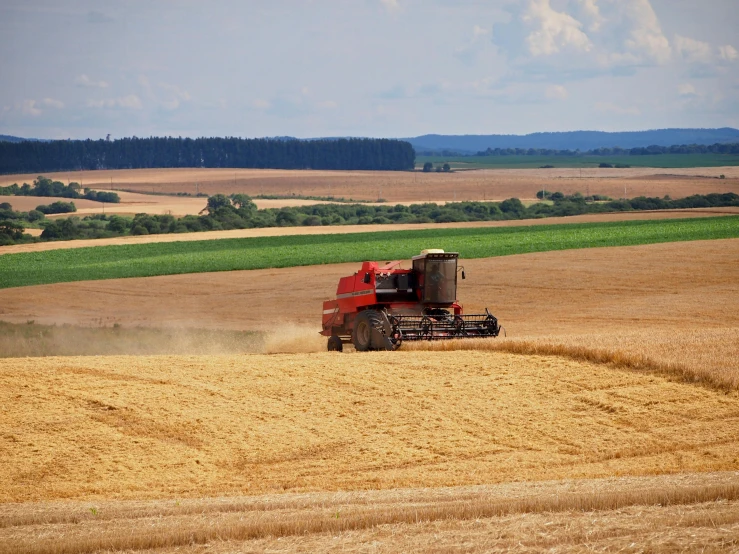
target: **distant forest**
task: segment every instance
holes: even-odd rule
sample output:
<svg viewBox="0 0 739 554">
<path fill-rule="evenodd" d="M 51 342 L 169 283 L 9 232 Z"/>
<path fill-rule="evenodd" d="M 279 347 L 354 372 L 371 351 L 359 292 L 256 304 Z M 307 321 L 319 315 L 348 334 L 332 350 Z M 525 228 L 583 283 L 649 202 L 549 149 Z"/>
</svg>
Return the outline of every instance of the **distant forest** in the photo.
<svg viewBox="0 0 739 554">
<path fill-rule="evenodd" d="M 655 145 L 626 149 L 617 147 L 611 148 L 600 148 L 589 150 L 584 152 L 568 150 L 561 150 L 538 148 L 525 149 L 521 148 L 490 148 L 486 150 L 477 152 L 475 156 L 495 156 L 520 155 L 543 156 L 571 156 L 586 155 L 601 156 L 677 154 L 739 154 L 739 143 L 725 144 L 716 143 L 712 145 L 700 145 L 696 144 L 686 145 L 661 146 Z"/>
<path fill-rule="evenodd" d="M 41 142 L 0 142 L 0 173 L 36 173 L 54 171 L 115 169 L 166 168 L 254 168 L 287 169 L 375 170 L 410 170 L 414 168 L 415 154 L 411 145 L 405 141 L 385 139 L 289 140 L 226 138 L 185 138 L 159 137 L 141 138 L 134 137 L 115 140 L 64 140 Z"/>
<path fill-rule="evenodd" d="M 679 129 L 661 129 L 642 131 L 618 132 L 586 131 L 544 132 L 522 135 L 426 135 L 405 139 L 412 144 L 418 155 L 449 155 L 442 151 L 469 155 L 489 149 L 525 149 L 578 150 L 582 152 L 600 148 L 617 146 L 627 150 L 639 147 L 681 145 L 708 145 L 718 143 L 739 143 L 739 130 L 726 127 L 717 129 L 699 129 L 695 128 Z"/>
</svg>

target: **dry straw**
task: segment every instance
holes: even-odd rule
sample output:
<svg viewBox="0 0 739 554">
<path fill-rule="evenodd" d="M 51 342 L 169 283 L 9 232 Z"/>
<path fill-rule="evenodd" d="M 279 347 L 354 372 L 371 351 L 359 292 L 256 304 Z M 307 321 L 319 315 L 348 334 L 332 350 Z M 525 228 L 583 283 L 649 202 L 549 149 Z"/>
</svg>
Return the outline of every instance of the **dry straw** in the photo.
<svg viewBox="0 0 739 554">
<path fill-rule="evenodd" d="M 78 554 L 107 550 L 138 550 L 204 544 L 217 540 L 232 540 L 241 541 L 275 537 L 299 536 L 320 533 L 335 533 L 368 529 L 387 524 L 413 524 L 447 520 L 475 520 L 518 514 L 525 514 L 614 510 L 630 506 L 674 506 L 739 499 L 739 484 L 729 484 L 602 492 L 570 493 L 506 500 L 483 495 L 458 501 L 453 497 L 443 501 L 382 505 L 377 507 L 326 502 L 290 510 L 283 506 L 273 510 L 245 505 L 241 512 L 237 504 L 225 504 L 223 512 L 231 512 L 232 516 L 217 521 L 199 520 L 186 525 L 176 516 L 193 512 L 192 507 L 160 511 L 156 508 L 122 516 L 131 519 L 126 526 L 106 524 L 100 525 L 93 519 L 83 522 L 97 527 L 91 530 L 63 524 L 43 532 L 44 537 L 25 540 L 10 538 L 0 546 L 0 553 L 21 552 L 32 554 Z M 146 525 L 146 521 L 154 519 L 154 523 Z"/>
</svg>

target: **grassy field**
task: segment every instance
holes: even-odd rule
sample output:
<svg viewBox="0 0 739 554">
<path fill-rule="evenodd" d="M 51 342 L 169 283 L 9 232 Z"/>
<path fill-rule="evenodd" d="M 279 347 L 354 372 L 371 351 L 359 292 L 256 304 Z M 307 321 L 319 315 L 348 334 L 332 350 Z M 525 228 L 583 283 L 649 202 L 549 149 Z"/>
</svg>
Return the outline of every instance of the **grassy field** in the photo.
<svg viewBox="0 0 739 554">
<path fill-rule="evenodd" d="M 498 228 L 431 229 L 408 232 L 387 232 L 327 235 L 269 237 L 180 243 L 158 243 L 73 249 L 6 255 L 0 258 L 0 288 L 75 281 L 250 269 L 275 268 L 369 260 L 405 259 L 430 246 L 458 252 L 467 259 L 580 248 L 632 245 L 739 237 L 739 216 L 685 220 L 637 221 L 587 224 Z"/>
<path fill-rule="evenodd" d="M 516 169 L 539 168 L 546 165 L 550 165 L 556 168 L 597 168 L 600 163 L 618 164 L 625 164 L 634 167 L 677 168 L 735 166 L 739 164 L 739 156 L 727 154 L 662 154 L 656 155 L 622 156 L 529 156 L 525 155 L 499 156 L 469 156 L 455 157 L 433 156 L 417 156 L 416 161 L 416 166 L 421 167 L 427 162 L 440 166 L 448 162 L 453 169 Z"/>
</svg>

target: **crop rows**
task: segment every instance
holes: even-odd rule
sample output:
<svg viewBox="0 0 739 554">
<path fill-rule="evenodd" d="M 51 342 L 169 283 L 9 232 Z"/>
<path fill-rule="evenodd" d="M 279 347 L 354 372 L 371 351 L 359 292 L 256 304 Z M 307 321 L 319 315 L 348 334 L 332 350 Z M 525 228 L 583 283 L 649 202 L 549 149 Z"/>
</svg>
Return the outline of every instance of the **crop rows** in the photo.
<svg viewBox="0 0 739 554">
<path fill-rule="evenodd" d="M 739 238 L 739 216 L 675 220 L 657 220 L 499 228 L 437 229 L 349 234 L 285 236 L 95 247 L 16 254 L 0 256 L 0 288 L 7 288 L 48 283 L 219 271 L 258 269 L 373 260 L 406 259 L 425 248 L 438 248 L 459 252 L 462 258 L 478 258 L 567 249 L 648 244 L 666 242 L 731 238 Z"/>
</svg>

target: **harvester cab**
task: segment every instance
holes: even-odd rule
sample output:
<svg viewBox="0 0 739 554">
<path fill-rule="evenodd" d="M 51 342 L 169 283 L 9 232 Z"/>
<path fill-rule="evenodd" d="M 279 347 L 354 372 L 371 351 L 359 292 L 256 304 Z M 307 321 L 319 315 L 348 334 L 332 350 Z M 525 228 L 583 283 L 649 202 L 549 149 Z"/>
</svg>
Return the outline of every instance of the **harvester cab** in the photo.
<svg viewBox="0 0 739 554">
<path fill-rule="evenodd" d="M 321 334 L 328 337 L 328 351 L 341 351 L 344 344 L 352 343 L 358 351 L 375 350 L 395 350 L 406 340 L 442 340 L 464 338 L 497 337 L 501 329 L 496 318 L 486 309 L 485 314 L 465 315 L 456 297 L 458 271 L 464 277 L 464 270 L 458 267 L 459 253 L 435 249 L 423 251 L 412 259 L 412 269 L 402 269 L 400 260 L 381 265 L 377 262 L 363 262 L 360 270 L 353 275 L 340 279 L 335 299 L 324 302 Z"/>
</svg>

